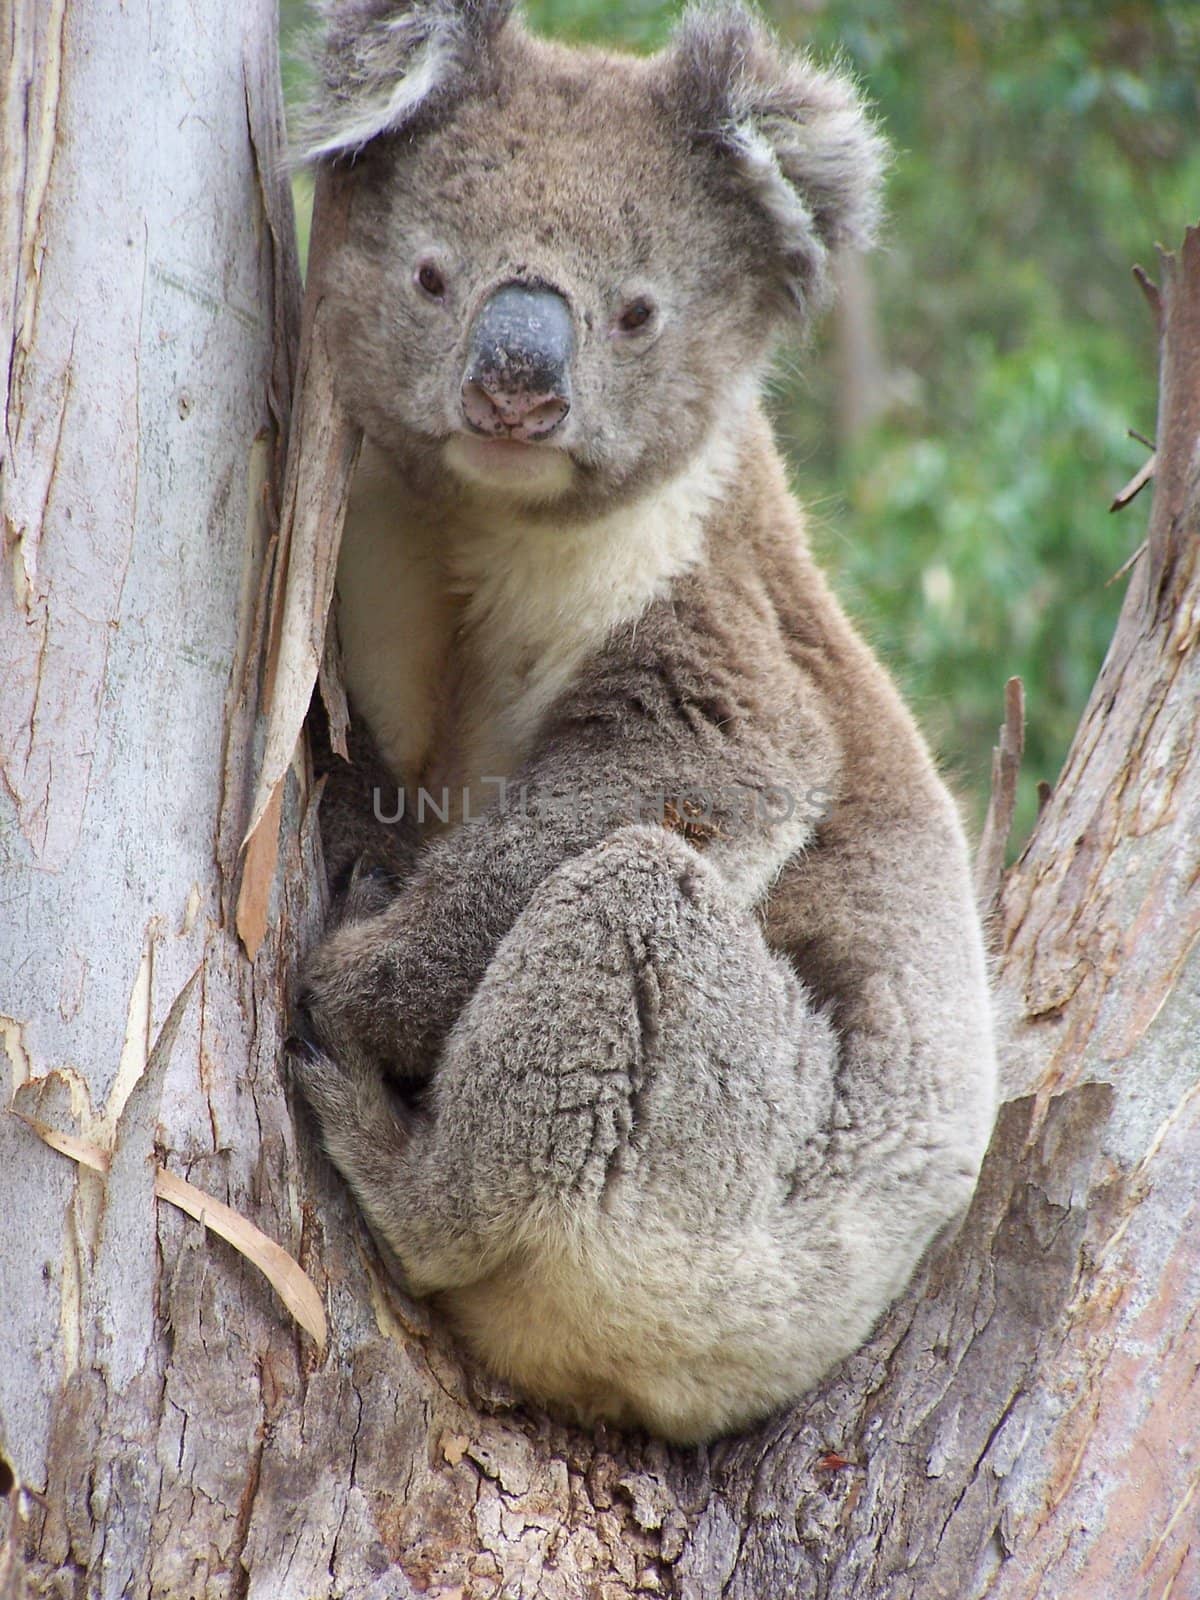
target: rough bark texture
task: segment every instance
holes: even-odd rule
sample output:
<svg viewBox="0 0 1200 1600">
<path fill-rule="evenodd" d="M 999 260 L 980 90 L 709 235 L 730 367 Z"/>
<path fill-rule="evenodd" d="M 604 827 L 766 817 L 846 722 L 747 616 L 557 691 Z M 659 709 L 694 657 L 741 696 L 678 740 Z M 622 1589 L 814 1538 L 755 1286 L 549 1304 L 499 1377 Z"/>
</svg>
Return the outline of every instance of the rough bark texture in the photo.
<svg viewBox="0 0 1200 1600">
<path fill-rule="evenodd" d="M 274 842 L 255 868 L 272 887 L 265 917 L 243 896 L 254 960 L 234 932 L 241 835 L 251 814 L 268 618 L 285 616 L 271 522 L 288 403 L 294 276 L 279 158 L 271 15 L 257 2 L 126 9 L 17 0 L 5 111 L 3 261 L 7 417 L 0 814 L 6 901 L 0 999 L 6 1102 L 106 1152 L 107 1177 L 50 1150 L 17 1115 L 0 1115 L 4 1353 L 0 1361 L 0 1595 L 300 1597 L 747 1597 L 1175 1597 L 1200 1595 L 1197 1202 L 1200 877 L 1200 528 L 1200 234 L 1163 267 L 1164 388 L 1152 524 L 1114 643 L 1056 794 L 1004 889 L 995 924 L 1010 1090 L 972 1213 L 861 1352 L 797 1410 L 750 1435 L 699 1451 L 571 1430 L 528 1410 L 466 1366 L 425 1312 L 396 1293 L 303 1122 L 294 1130 L 277 1061 L 283 986 L 313 900 L 305 773 L 295 769 L 264 814 Z M 331 1341 L 322 1357 L 243 1256 L 155 1196 L 155 1160 L 234 1206 L 300 1259 L 326 1299 Z M 350 458 L 338 427 L 327 430 L 332 467 Z"/>
</svg>

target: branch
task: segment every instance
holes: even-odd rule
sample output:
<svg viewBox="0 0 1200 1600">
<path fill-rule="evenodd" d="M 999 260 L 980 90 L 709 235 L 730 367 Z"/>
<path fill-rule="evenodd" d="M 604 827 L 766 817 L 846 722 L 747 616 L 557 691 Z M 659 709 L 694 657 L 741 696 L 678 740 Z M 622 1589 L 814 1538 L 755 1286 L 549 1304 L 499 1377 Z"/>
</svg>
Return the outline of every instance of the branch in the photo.
<svg viewBox="0 0 1200 1600">
<path fill-rule="evenodd" d="M 1140 264 L 1134 266 L 1132 270 L 1133 275 L 1146 300 L 1155 319 L 1157 328 L 1161 336 L 1162 328 L 1162 309 L 1161 300 L 1158 288 Z"/>
<path fill-rule="evenodd" d="M 991 791 L 987 813 L 976 859 L 975 884 L 977 904 L 985 921 L 993 914 L 1000 890 L 1005 856 L 1016 806 L 1018 780 L 1024 745 L 1025 711 L 1023 683 L 1019 677 L 1011 677 L 1005 686 L 1005 720 L 999 731 L 999 743 L 993 750 Z"/>
<path fill-rule="evenodd" d="M 1121 510 L 1130 503 L 1153 478 L 1156 469 L 1157 457 L 1153 452 L 1144 464 L 1115 496 L 1109 508 L 1111 512 Z"/>
<path fill-rule="evenodd" d="M 1200 1101 L 1195 1042 L 1200 1035 L 1200 991 L 1195 976 L 1200 937 L 1200 762 L 1195 734 L 1200 711 L 1200 231 L 1189 229 L 1179 255 L 1161 255 L 1161 292 L 1149 293 L 1161 330 L 1157 464 L 1145 558 L 1135 562 L 1117 630 L 1055 790 L 1002 890 L 999 1013 L 1007 1020 L 1006 1090 L 1031 1095 L 1033 1138 L 1076 1093 L 1111 1085 L 1111 1113 L 1098 1130 L 1094 1177 L 1087 1180 L 1088 1237 L 1071 1249 L 1072 1294 L 1039 1361 L 1013 1378 L 1031 1399 L 1014 1453 L 994 1491 L 997 1552 L 988 1578 L 966 1592 L 993 1600 L 1200 1593 L 1200 1555 L 1189 1515 L 1198 1487 L 1195 1465 L 1170 1443 L 1200 1433 L 1200 1400 L 1195 1387 L 1195 1281 L 1200 1272 L 1200 1206 L 1194 1178 L 1200 1158 Z M 1055 1202 L 1068 1217 L 1077 1202 L 1063 1192 Z M 993 1271 L 1004 1272 L 1004 1257 L 994 1252 Z"/>
<path fill-rule="evenodd" d="M 1158 444 L 1155 491 L 1148 536 L 1150 558 L 1145 604 L 1158 614 L 1173 607 L 1178 598 L 1171 580 L 1184 556 L 1191 563 L 1200 526 L 1200 355 L 1200 227 L 1188 228 L 1180 253 L 1159 252 L 1162 285 L 1156 296 L 1160 333 L 1160 403 L 1156 437 Z"/>
</svg>

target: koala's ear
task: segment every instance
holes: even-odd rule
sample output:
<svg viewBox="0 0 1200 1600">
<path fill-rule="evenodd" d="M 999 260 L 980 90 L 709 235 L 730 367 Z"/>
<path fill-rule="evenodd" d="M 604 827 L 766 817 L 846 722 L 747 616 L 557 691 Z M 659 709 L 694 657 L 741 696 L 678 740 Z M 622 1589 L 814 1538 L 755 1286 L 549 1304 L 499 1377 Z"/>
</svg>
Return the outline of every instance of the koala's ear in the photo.
<svg viewBox="0 0 1200 1600">
<path fill-rule="evenodd" d="M 734 3 L 695 6 L 683 15 L 667 55 L 671 95 L 692 137 L 717 145 L 728 162 L 731 177 L 766 216 L 777 238 L 785 287 L 791 299 L 804 311 L 820 303 L 827 291 L 829 254 L 844 246 L 864 248 L 872 242 L 879 215 L 886 146 L 847 75 L 819 67 L 805 56 L 786 53 L 751 12 Z"/>
<path fill-rule="evenodd" d="M 300 148 L 302 161 L 318 161 L 356 153 L 380 135 L 397 132 L 453 101 L 484 68 L 491 45 L 511 15 L 514 0 L 324 0 L 314 53 L 316 95 L 301 119 Z"/>
</svg>

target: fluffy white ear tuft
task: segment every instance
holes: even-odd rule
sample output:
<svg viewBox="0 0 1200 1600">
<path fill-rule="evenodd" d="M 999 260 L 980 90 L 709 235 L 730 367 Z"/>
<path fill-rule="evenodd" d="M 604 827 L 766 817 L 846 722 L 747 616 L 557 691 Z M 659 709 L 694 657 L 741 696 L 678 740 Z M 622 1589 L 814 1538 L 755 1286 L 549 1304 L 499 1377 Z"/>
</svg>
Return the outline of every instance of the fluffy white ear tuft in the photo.
<svg viewBox="0 0 1200 1600">
<path fill-rule="evenodd" d="M 886 147 L 850 78 L 840 71 L 819 67 L 808 56 L 786 53 L 754 15 L 738 3 L 694 6 L 683 16 L 670 49 L 674 95 L 692 135 L 713 142 L 727 153 L 731 174 L 772 224 L 788 294 L 804 310 L 820 302 L 827 291 L 829 255 L 841 247 L 869 247 L 878 223 Z"/>
<path fill-rule="evenodd" d="M 298 143 L 303 161 L 320 161 L 355 154 L 380 135 L 397 132 L 449 105 L 484 64 L 490 45 L 511 15 L 513 0 L 326 0 L 321 9 L 324 25 L 315 54 L 317 93 L 303 115 Z"/>
</svg>

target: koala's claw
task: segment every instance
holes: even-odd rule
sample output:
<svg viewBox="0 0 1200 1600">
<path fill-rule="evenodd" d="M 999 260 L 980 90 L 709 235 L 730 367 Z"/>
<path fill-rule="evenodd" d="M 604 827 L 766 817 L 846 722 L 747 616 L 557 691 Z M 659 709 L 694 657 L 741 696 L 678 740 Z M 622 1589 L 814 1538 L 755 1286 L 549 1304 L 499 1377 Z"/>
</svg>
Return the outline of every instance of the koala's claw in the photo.
<svg viewBox="0 0 1200 1600">
<path fill-rule="evenodd" d="M 293 1033 L 284 1040 L 284 1051 L 290 1057 L 297 1057 L 309 1063 L 316 1061 L 321 1053 L 312 1039 Z"/>
<path fill-rule="evenodd" d="M 320 1040 L 310 1007 L 311 992 L 306 988 L 299 993 L 291 1009 L 289 1034 L 285 1041 L 285 1050 L 292 1054 L 300 1054 L 310 1058 L 320 1053 Z"/>
</svg>

